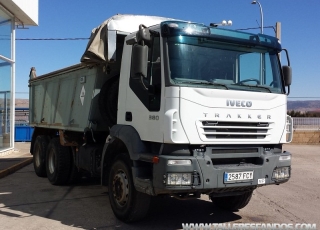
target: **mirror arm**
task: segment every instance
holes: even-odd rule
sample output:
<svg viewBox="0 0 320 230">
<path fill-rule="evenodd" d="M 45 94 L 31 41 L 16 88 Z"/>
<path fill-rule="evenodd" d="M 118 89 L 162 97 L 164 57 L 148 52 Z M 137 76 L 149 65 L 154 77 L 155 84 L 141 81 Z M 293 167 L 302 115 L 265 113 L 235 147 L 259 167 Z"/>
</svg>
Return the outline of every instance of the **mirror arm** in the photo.
<svg viewBox="0 0 320 230">
<path fill-rule="evenodd" d="M 139 30 L 141 30 L 145 28 L 146 28 L 148 27 L 143 24 L 140 24 L 139 26 Z"/>
<path fill-rule="evenodd" d="M 284 49 L 281 49 L 285 51 L 288 63 L 288 66 L 290 66 L 290 61 L 288 51 L 287 49 L 283 48 Z"/>
<path fill-rule="evenodd" d="M 134 37 L 126 41 L 126 44 L 129 45 L 133 45 L 137 43 L 136 37 Z"/>
<path fill-rule="evenodd" d="M 288 87 L 288 92 L 285 94 L 288 95 L 290 94 L 290 84 Z"/>
</svg>

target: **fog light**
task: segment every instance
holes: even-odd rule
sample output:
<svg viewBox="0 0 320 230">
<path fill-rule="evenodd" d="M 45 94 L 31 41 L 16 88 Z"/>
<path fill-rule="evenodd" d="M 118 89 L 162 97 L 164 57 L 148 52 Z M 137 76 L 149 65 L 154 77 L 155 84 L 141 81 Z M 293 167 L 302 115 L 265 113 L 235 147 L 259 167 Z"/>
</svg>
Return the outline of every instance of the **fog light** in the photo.
<svg viewBox="0 0 320 230">
<path fill-rule="evenodd" d="M 291 160 L 291 155 L 283 155 L 279 157 L 279 161 Z"/>
<path fill-rule="evenodd" d="M 273 172 L 273 179 L 277 180 L 281 180 L 288 179 L 290 176 L 290 167 L 282 167 L 280 168 L 276 168 Z"/>
<path fill-rule="evenodd" d="M 166 164 L 171 165 L 191 165 L 191 160 L 168 160 L 168 163 Z"/>
<path fill-rule="evenodd" d="M 175 185 L 179 186 L 184 185 L 191 185 L 191 180 L 192 176 L 191 173 L 168 173 L 167 180 L 167 185 Z"/>
</svg>

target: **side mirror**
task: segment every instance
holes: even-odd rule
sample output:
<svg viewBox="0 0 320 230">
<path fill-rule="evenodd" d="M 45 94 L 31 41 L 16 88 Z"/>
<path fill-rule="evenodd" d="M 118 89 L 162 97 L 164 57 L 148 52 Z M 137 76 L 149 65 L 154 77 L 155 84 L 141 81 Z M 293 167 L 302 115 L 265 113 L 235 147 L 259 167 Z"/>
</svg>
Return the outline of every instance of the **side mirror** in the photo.
<svg viewBox="0 0 320 230">
<path fill-rule="evenodd" d="M 137 45 L 134 45 L 132 50 L 131 65 L 131 78 L 136 79 L 141 79 L 141 77 L 147 78 L 147 74 L 148 54 L 148 46 L 144 46 L 136 44 Z"/>
<path fill-rule="evenodd" d="M 284 80 L 285 87 L 286 86 L 290 86 L 292 82 L 292 70 L 290 66 L 283 66 L 282 69 Z"/>
</svg>

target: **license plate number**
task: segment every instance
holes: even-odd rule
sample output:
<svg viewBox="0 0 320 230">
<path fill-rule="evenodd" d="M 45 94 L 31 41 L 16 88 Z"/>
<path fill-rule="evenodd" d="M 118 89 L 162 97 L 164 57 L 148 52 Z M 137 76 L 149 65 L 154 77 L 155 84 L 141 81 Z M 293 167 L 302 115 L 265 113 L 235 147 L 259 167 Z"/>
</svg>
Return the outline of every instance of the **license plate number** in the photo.
<svg viewBox="0 0 320 230">
<path fill-rule="evenodd" d="M 247 171 L 243 172 L 234 172 L 230 173 L 226 172 L 224 174 L 224 182 L 227 183 L 237 182 L 248 181 L 252 181 L 253 179 L 253 171 Z"/>
</svg>

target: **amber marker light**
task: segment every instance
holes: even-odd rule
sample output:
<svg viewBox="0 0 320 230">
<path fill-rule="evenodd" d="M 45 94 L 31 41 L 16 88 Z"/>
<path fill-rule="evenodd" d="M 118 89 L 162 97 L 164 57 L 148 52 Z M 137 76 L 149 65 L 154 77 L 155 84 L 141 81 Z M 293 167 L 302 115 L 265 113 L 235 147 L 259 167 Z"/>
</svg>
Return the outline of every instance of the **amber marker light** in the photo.
<svg viewBox="0 0 320 230">
<path fill-rule="evenodd" d="M 152 163 L 156 164 L 159 163 L 160 158 L 158 156 L 154 156 L 152 159 Z"/>
</svg>

